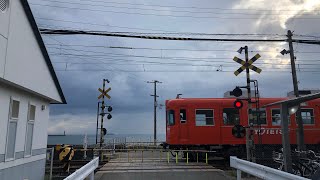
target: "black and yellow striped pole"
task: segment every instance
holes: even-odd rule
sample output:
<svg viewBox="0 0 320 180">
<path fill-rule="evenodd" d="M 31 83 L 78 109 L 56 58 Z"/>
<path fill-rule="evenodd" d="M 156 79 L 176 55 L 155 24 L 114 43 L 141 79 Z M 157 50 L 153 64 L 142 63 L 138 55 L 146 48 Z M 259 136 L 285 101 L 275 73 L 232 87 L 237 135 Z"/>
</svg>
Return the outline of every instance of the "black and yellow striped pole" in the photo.
<svg viewBox="0 0 320 180">
<path fill-rule="evenodd" d="M 58 153 L 59 155 L 59 159 L 62 163 L 63 161 L 63 165 L 62 167 L 64 171 L 65 172 L 69 173 L 70 167 L 70 163 L 74 155 L 75 150 L 74 150 L 73 146 L 69 145 L 65 145 L 63 144 L 61 145 L 56 145 L 55 149 Z"/>
</svg>

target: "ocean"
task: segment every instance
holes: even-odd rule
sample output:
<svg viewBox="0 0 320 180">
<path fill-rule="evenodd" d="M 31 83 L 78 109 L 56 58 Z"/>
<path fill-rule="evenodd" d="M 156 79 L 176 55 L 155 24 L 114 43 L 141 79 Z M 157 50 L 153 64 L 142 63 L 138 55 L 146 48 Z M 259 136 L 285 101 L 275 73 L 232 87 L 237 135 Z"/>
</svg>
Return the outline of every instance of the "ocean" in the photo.
<svg viewBox="0 0 320 180">
<path fill-rule="evenodd" d="M 114 141 L 113 140 L 113 139 L 120 140 L 124 140 L 127 142 L 153 142 L 153 135 L 149 134 L 121 134 L 117 135 L 113 134 L 108 134 L 103 138 L 105 139 L 105 143 Z M 48 138 L 47 144 L 50 145 L 64 144 L 77 145 L 83 145 L 84 139 L 84 135 L 75 135 L 55 136 L 49 135 Z M 92 145 L 96 143 L 96 135 L 87 135 L 88 143 L 88 145 Z M 157 136 L 158 142 L 165 142 L 165 134 L 158 134 Z M 99 135 L 98 137 L 98 142 L 99 140 Z"/>
</svg>

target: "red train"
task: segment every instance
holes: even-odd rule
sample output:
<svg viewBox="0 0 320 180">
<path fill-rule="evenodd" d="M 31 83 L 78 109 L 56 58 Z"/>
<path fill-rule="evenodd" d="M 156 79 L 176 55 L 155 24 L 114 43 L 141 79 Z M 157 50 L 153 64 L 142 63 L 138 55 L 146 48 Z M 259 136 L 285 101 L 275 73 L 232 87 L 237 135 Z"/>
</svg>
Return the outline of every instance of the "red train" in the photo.
<svg viewBox="0 0 320 180">
<path fill-rule="evenodd" d="M 232 135 L 232 129 L 235 125 L 239 124 L 244 126 L 248 126 L 248 119 L 247 102 L 243 102 L 243 107 L 239 110 L 234 108 L 234 104 L 235 98 L 181 98 L 166 100 L 166 111 L 167 115 L 166 122 L 166 140 L 165 147 L 171 149 L 199 149 L 214 150 L 222 153 L 241 152 L 245 151 L 246 138 L 237 138 Z M 261 144 L 276 145 L 280 145 L 281 141 L 280 110 L 278 105 L 273 107 L 261 108 L 262 113 L 260 115 L 261 128 L 260 139 Z M 305 140 L 305 144 L 310 145 L 320 145 L 320 107 L 320 100 L 313 100 L 303 104 L 301 108 L 301 113 L 304 124 Z M 290 144 L 296 144 L 296 130 L 297 126 L 295 122 L 295 114 L 290 116 L 290 121 L 289 125 L 290 133 Z M 287 98 L 260 98 L 260 108 L 264 105 L 286 99 Z M 254 128 L 254 141 L 256 145 L 258 141 L 258 129 Z M 252 124 L 256 124 L 257 115 L 253 114 Z"/>
</svg>

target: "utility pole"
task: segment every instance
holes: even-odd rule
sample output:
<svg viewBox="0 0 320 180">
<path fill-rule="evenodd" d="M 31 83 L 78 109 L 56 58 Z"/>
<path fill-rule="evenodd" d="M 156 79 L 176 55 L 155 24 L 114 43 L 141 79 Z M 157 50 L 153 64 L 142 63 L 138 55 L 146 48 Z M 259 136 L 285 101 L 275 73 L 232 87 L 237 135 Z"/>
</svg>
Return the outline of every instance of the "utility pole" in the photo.
<svg viewBox="0 0 320 180">
<path fill-rule="evenodd" d="M 249 121 L 252 120 L 252 110 L 251 97 L 251 93 L 250 76 L 249 67 L 247 67 L 246 70 L 247 88 L 248 107 L 248 112 L 249 124 L 249 128 L 245 129 L 247 130 L 246 135 L 246 145 L 247 159 L 248 161 L 252 161 L 253 159 L 253 141 L 251 133 L 252 127 L 252 123 Z M 245 53 L 245 60 L 247 64 L 249 60 L 248 50 L 248 46 L 246 46 L 244 47 Z"/>
<path fill-rule="evenodd" d="M 157 97 L 160 97 L 158 96 L 157 95 L 157 90 L 156 92 L 157 83 L 162 83 L 162 82 L 156 80 L 149 82 L 149 81 L 146 83 L 154 83 L 154 94 L 150 96 L 154 96 L 154 145 L 156 145 L 157 139 L 156 130 L 157 132 L 156 127 L 157 127 L 156 124 L 156 112 L 157 108 L 156 110 L 157 106 Z"/>
<path fill-rule="evenodd" d="M 99 119 L 100 105 L 101 102 L 98 102 L 97 113 L 96 128 L 96 144 L 98 144 L 98 132 L 99 126 L 98 128 L 99 123 Z"/>
<path fill-rule="evenodd" d="M 104 137 L 103 130 L 104 113 L 105 105 L 105 96 L 106 95 L 102 94 L 101 110 L 101 120 L 100 135 L 100 148 L 102 148 L 103 138 Z M 105 92 L 105 83 L 106 81 L 109 82 L 107 79 L 103 79 L 103 92 Z"/>
<path fill-rule="evenodd" d="M 292 37 L 292 33 L 289 29 L 287 33 L 287 34 L 289 46 L 290 59 L 291 63 L 292 79 L 293 80 L 294 94 L 297 97 L 299 97 L 298 83 L 297 80 L 296 70 L 295 63 L 295 59 L 293 47 Z M 301 110 L 300 105 L 298 105 L 298 109 L 296 113 L 296 120 L 298 125 L 297 134 L 297 139 L 298 149 L 301 150 L 305 150 L 304 139 L 304 132 L 302 119 L 301 114 Z"/>
</svg>

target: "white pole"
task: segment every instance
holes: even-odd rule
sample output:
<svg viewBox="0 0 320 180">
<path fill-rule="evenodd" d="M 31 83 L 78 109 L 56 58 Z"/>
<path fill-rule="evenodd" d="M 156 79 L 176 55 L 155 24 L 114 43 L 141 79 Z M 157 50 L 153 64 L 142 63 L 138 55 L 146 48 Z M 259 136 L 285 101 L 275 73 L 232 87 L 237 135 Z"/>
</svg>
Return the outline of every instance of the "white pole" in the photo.
<svg viewBox="0 0 320 180">
<path fill-rule="evenodd" d="M 52 147 L 51 154 L 50 168 L 50 175 L 49 179 L 52 180 L 52 175 L 53 167 L 53 163 L 54 151 L 54 147 Z"/>
<path fill-rule="evenodd" d="M 237 169 L 237 180 L 241 180 L 241 170 Z"/>
</svg>

